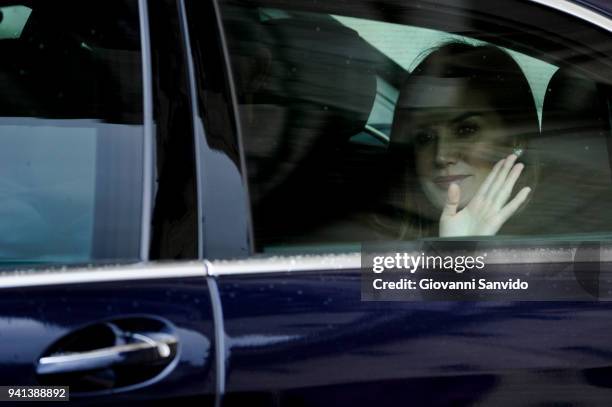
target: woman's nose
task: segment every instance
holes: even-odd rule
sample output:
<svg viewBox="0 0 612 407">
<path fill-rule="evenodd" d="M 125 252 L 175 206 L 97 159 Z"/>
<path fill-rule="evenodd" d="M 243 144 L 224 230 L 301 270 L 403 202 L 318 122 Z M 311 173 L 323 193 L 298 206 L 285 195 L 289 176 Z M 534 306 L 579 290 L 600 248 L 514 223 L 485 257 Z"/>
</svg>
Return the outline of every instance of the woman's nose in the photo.
<svg viewBox="0 0 612 407">
<path fill-rule="evenodd" d="M 445 167 L 456 163 L 458 159 L 457 145 L 448 139 L 445 134 L 439 134 L 436 149 L 435 162 L 436 166 L 441 167 Z"/>
</svg>

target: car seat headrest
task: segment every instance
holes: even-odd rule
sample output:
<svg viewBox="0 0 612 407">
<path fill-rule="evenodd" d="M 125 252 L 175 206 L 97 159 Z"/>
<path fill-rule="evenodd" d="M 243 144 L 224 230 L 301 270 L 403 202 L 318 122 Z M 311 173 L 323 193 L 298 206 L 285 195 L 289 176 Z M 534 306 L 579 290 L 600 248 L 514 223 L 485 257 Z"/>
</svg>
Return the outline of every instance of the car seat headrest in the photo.
<svg viewBox="0 0 612 407">
<path fill-rule="evenodd" d="M 234 14 L 225 24 L 240 104 L 245 148 L 252 198 L 255 203 L 286 182 L 294 172 L 318 151 L 329 151 L 335 144 L 344 142 L 364 128 L 372 108 L 376 93 L 376 77 L 370 62 L 375 58 L 370 46 L 353 30 L 332 19 L 275 18 L 264 20 L 244 14 Z"/>
<path fill-rule="evenodd" d="M 596 82 L 560 68 L 551 78 L 546 93 L 543 107 L 541 136 L 530 141 L 529 148 L 537 154 L 540 167 L 540 178 L 529 207 L 529 217 L 538 223 L 539 233 L 586 233 L 612 229 L 612 176 L 610 170 L 609 144 L 610 130 L 604 102 Z"/>
</svg>

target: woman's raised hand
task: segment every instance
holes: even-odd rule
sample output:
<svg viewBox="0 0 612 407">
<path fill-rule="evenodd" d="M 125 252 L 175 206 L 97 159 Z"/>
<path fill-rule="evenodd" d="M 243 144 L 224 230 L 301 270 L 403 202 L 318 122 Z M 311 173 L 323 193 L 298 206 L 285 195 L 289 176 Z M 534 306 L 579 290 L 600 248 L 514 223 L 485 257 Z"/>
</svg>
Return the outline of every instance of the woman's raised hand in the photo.
<svg viewBox="0 0 612 407">
<path fill-rule="evenodd" d="M 457 211 L 459 206 L 461 193 L 459 185 L 453 183 L 449 186 L 447 200 L 440 219 L 439 233 L 440 237 L 475 236 L 495 235 L 503 225 L 518 209 L 528 196 L 531 190 L 528 186 L 519 191 L 513 199 L 508 202 L 514 186 L 525 165 L 521 163 L 515 164 L 517 157 L 514 153 L 497 163 L 493 168 L 473 198 L 461 211 Z"/>
</svg>

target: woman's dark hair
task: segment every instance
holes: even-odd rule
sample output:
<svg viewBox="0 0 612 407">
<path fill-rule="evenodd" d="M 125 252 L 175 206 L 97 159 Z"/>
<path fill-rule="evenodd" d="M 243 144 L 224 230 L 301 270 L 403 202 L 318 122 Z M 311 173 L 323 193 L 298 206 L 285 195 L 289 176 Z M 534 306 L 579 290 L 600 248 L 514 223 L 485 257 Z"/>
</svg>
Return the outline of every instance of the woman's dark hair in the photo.
<svg viewBox="0 0 612 407">
<path fill-rule="evenodd" d="M 397 139 L 398 130 L 405 124 L 402 116 L 408 109 L 401 105 L 404 94 L 415 83 L 431 78 L 444 78 L 461 80 L 471 90 L 478 91 L 485 95 L 488 103 L 501 117 L 506 124 L 520 130 L 514 134 L 519 140 L 512 141 L 524 141 L 539 130 L 537 113 L 531 88 L 519 65 L 507 52 L 495 46 L 489 45 L 473 45 L 457 42 L 451 42 L 436 48 L 427 55 L 424 59 L 406 78 L 402 86 L 398 103 L 396 107 L 391 136 L 391 144 L 406 141 Z"/>
<path fill-rule="evenodd" d="M 406 101 L 413 100 L 414 92 L 427 93 L 431 83 L 443 83 L 451 87 L 453 83 L 460 83 L 470 91 L 477 91 L 485 97 L 487 106 L 499 114 L 504 124 L 513 130 L 507 142 L 509 150 L 513 147 L 519 147 L 524 151 L 519 160 L 524 163 L 526 170 L 517 183 L 516 191 L 526 184 L 534 188 L 537 177 L 537 166 L 534 161 L 535 157 L 528 147 L 529 138 L 539 133 L 539 122 L 531 88 L 523 72 L 517 62 L 505 51 L 493 45 L 474 45 L 458 42 L 450 42 L 442 45 L 432 50 L 406 78 L 401 88 L 393 119 L 389 150 L 391 157 L 391 177 L 394 190 L 390 199 L 396 207 L 402 207 L 405 212 L 402 216 L 410 222 L 437 226 L 437 219 L 431 217 L 434 213 L 439 214 L 424 196 L 418 184 L 415 166 L 415 142 L 406 136 L 405 127 L 411 125 L 410 115 L 413 108 L 424 108 L 412 106 Z M 435 100 L 435 91 L 428 97 Z M 439 78 L 448 78 L 442 82 Z"/>
</svg>

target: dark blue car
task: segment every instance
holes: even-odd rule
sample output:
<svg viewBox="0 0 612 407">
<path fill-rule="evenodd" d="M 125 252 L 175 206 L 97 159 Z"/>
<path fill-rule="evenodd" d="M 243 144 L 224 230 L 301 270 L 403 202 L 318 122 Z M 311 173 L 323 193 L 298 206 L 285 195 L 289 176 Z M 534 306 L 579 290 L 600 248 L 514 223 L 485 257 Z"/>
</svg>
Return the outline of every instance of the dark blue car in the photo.
<svg viewBox="0 0 612 407">
<path fill-rule="evenodd" d="M 450 406 L 603 406 L 612 404 L 612 305 L 605 273 L 612 259 L 612 4 L 606 0 L 328 0 L 0 0 L 0 386 L 8 400 L 44 398 L 44 393 L 15 392 L 16 386 L 68 386 L 70 402 L 85 405 L 166 405 L 171 402 L 193 402 L 203 406 Z M 393 148 L 403 91 L 429 54 L 449 43 L 500 48 L 521 70 L 531 100 L 519 103 L 512 100 L 513 91 L 495 71 L 488 88 L 506 91 L 510 111 L 533 111 L 532 128 L 520 130 L 525 168 L 533 171 L 530 199 L 497 233 L 452 239 L 450 246 L 469 243 L 493 254 L 488 265 L 504 270 L 576 277 L 591 297 L 541 296 L 535 300 L 428 297 L 401 301 L 370 301 L 362 297 L 362 249 L 370 243 L 401 242 L 418 246 L 448 241 L 437 234 L 439 212 L 422 204 L 435 193 L 411 193 L 413 185 L 423 186 L 419 159 L 407 143 Z M 430 126 L 413 134 L 421 150 L 435 149 L 438 171 L 476 151 L 485 113 L 469 114 L 475 117 L 450 122 L 464 146 L 444 162 L 440 150 L 448 127 Z M 413 87 L 410 100 L 440 101 L 438 89 Z M 579 277 L 601 271 L 601 281 L 586 283 Z M 447 191 L 453 176 L 433 179 Z M 492 63 L 483 58 L 477 72 L 486 72 Z"/>
</svg>

